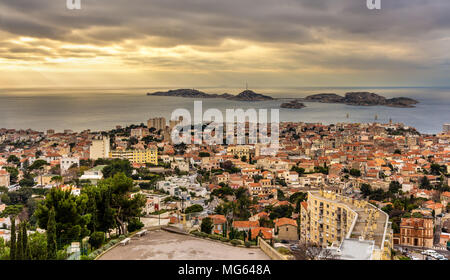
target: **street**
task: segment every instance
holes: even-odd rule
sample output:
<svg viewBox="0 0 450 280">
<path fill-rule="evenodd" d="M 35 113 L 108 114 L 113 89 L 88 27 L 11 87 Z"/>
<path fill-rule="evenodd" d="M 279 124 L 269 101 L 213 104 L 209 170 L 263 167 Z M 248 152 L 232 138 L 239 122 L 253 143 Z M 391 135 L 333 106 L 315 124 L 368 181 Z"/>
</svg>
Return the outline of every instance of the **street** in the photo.
<svg viewBox="0 0 450 280">
<path fill-rule="evenodd" d="M 420 253 L 423 251 L 429 249 L 433 250 L 442 255 L 448 259 L 450 258 L 450 251 L 446 250 L 432 248 L 425 248 L 419 247 L 421 248 L 409 246 L 404 246 L 394 245 L 394 249 L 398 251 L 407 252 L 402 254 L 406 255 L 405 254 L 411 258 L 414 257 L 418 258 L 420 260 L 425 260 L 427 256 Z M 433 260 L 437 260 L 435 258 L 429 257 Z"/>
</svg>

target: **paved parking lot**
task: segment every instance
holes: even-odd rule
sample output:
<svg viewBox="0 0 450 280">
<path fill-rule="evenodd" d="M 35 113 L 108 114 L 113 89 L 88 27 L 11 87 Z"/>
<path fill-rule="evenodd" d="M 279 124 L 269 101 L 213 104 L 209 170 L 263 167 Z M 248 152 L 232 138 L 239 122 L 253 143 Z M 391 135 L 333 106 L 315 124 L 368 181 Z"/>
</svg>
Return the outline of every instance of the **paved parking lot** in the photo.
<svg viewBox="0 0 450 280">
<path fill-rule="evenodd" d="M 270 258 L 258 248 L 251 248 L 251 249 L 227 245 L 186 235 L 172 233 L 162 230 L 150 231 L 144 237 L 133 237 L 130 244 L 124 246 L 120 245 L 117 246 L 102 256 L 99 260 L 269 260 Z"/>
</svg>

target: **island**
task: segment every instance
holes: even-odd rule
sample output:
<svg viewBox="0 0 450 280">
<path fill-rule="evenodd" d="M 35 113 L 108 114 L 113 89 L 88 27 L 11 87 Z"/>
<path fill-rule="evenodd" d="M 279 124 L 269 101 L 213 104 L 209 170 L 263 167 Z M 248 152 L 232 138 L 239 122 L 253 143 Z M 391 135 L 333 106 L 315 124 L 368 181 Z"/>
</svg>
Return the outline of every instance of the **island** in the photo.
<svg viewBox="0 0 450 280">
<path fill-rule="evenodd" d="M 270 96 L 265 95 L 256 93 L 250 90 L 246 90 L 242 92 L 237 95 L 232 95 L 227 93 L 221 94 L 209 94 L 198 90 L 192 89 L 178 89 L 161 92 L 147 93 L 147 95 L 152 96 L 167 96 L 189 98 L 222 98 L 230 100 L 241 101 L 259 101 L 274 100 L 274 98 Z"/>
<path fill-rule="evenodd" d="M 230 100 L 245 101 L 259 101 L 274 100 L 274 98 L 270 96 L 265 95 L 256 93 L 250 90 L 246 90 L 235 96 L 233 96 L 226 98 Z"/>
<path fill-rule="evenodd" d="M 332 93 L 324 93 L 311 95 L 304 98 L 300 101 L 309 102 L 334 103 L 340 103 L 349 105 L 362 106 L 387 106 L 391 107 L 412 108 L 419 102 L 411 98 L 403 97 L 392 98 L 390 99 L 387 98 L 374 93 L 366 92 L 349 92 L 342 96 Z"/>
<path fill-rule="evenodd" d="M 419 102 L 413 99 L 405 97 L 387 98 L 371 92 L 348 92 L 343 96 L 333 93 L 323 93 L 311 95 L 304 98 L 298 98 L 294 101 L 281 104 L 281 108 L 300 109 L 306 106 L 299 101 L 306 102 L 337 103 L 358 106 L 383 106 L 407 108 L 412 108 Z M 268 101 L 277 99 L 270 96 L 260 94 L 248 89 L 243 91 L 237 95 L 232 95 L 227 93 L 219 94 L 210 94 L 194 89 L 174 89 L 176 90 L 160 91 L 146 94 L 150 96 L 164 96 L 190 98 L 222 98 L 235 101 Z"/>
<path fill-rule="evenodd" d="M 280 106 L 281 108 L 292 109 L 301 109 L 305 107 L 307 107 L 302 103 L 298 101 L 300 100 L 293 100 L 291 101 L 286 103 L 282 103 Z"/>
</svg>

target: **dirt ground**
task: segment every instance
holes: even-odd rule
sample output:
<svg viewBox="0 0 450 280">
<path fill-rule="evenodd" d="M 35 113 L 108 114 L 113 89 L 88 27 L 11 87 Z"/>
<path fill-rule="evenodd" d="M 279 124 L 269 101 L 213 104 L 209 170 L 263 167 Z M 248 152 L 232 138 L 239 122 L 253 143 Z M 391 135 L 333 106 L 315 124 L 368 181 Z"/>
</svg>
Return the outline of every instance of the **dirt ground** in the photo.
<svg viewBox="0 0 450 280">
<path fill-rule="evenodd" d="M 267 260 L 271 259 L 258 248 L 250 248 L 234 247 L 216 242 L 179 234 L 172 233 L 162 230 L 150 231 L 144 237 L 133 237 L 130 243 L 124 246 L 120 245 L 117 246 L 102 256 L 99 260 Z"/>
</svg>

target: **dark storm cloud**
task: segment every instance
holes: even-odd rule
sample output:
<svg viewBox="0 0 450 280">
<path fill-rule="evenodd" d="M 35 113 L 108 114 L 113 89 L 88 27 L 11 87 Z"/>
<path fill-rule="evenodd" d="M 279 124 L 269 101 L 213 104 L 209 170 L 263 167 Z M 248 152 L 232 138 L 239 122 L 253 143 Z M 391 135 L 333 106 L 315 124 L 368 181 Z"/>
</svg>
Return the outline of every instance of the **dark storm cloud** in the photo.
<svg viewBox="0 0 450 280">
<path fill-rule="evenodd" d="M 156 36 L 170 44 L 208 44 L 217 43 L 227 37 L 265 42 L 283 42 L 306 43 L 317 40 L 311 32 L 325 30 L 331 35 L 336 34 L 350 38 L 354 36 L 360 37 L 393 38 L 404 40 L 425 36 L 431 36 L 434 30 L 448 30 L 450 23 L 450 1 L 446 0 L 425 1 L 421 0 L 382 0 L 382 11 L 368 11 L 365 0 L 231 0 L 224 1 L 210 0 L 82 0 L 82 10 L 72 11 L 66 9 L 64 0 L 3 0 L 0 6 L 0 29 L 19 35 L 34 36 L 70 41 L 81 39 L 70 32 L 74 30 L 88 30 L 93 27 L 112 28 L 109 33 L 106 28 L 105 34 L 85 33 L 86 40 L 113 41 L 132 37 L 149 36 Z M 116 29 L 122 30 L 116 33 Z"/>
<path fill-rule="evenodd" d="M 366 0 L 130 0 L 82 0 L 82 10 L 67 10 L 65 0 L 0 0 L 0 37 L 0 58 L 28 60 L 47 58 L 86 58 L 115 56 L 128 65 L 158 66 L 163 69 L 196 69 L 234 71 L 256 71 L 260 70 L 289 71 L 317 69 L 349 69 L 355 71 L 391 71 L 395 73 L 431 69 L 438 71 L 448 70 L 450 33 L 450 0 L 382 0 L 382 9 L 378 11 L 366 9 Z M 176 55 L 156 54 L 141 52 L 139 48 L 166 48 L 189 45 L 191 52 L 176 50 Z M 245 53 L 246 47 L 259 46 L 261 55 L 268 57 L 258 57 L 258 51 Z M 22 36 L 37 38 L 37 41 L 10 42 Z M 77 48 L 65 48 L 65 44 L 76 44 Z M 118 54 L 106 47 L 118 47 Z M 98 48 L 87 48 L 77 45 L 90 45 Z"/>
</svg>

